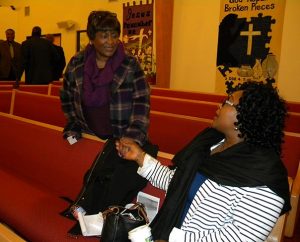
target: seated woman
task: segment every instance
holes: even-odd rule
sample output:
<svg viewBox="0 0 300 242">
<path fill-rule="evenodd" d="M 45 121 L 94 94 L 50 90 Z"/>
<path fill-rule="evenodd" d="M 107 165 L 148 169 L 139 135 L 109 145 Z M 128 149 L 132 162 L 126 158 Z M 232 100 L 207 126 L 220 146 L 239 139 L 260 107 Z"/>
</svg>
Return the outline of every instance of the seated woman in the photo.
<svg viewBox="0 0 300 242">
<path fill-rule="evenodd" d="M 158 161 L 142 151 L 138 145 L 128 139 L 124 138 L 117 142 L 116 146 L 120 156 L 137 162 L 139 166 L 138 173 L 149 180 L 153 185 L 167 191 L 167 193 L 163 206 L 151 224 L 153 237 L 157 241 L 179 242 L 188 241 L 264 241 L 268 236 L 280 215 L 286 213 L 290 208 L 288 179 L 286 170 L 280 157 L 284 133 L 283 131 L 286 114 L 285 102 L 279 97 L 277 90 L 269 84 L 249 81 L 239 85 L 236 89 L 224 102 L 217 111 L 211 128 L 204 130 L 181 151 L 175 155 L 173 162 L 174 166 L 170 168 L 162 165 Z"/>
</svg>

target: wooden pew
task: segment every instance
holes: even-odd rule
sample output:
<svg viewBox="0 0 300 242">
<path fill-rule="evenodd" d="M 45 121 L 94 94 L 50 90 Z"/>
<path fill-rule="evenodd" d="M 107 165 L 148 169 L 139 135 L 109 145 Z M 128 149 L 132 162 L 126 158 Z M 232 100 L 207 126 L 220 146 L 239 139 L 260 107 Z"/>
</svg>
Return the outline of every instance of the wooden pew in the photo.
<svg viewBox="0 0 300 242">
<path fill-rule="evenodd" d="M 150 111 L 150 124 L 149 135 L 151 140 L 159 145 L 161 150 L 165 152 L 174 153 L 180 149 L 199 132 L 211 124 L 212 120 L 183 115 L 160 112 L 154 111 Z M 14 98 L 14 102 L 11 114 L 47 123 L 56 125 L 61 127 L 65 127 L 66 120 L 62 111 L 59 97 L 45 95 L 19 91 L 15 91 L 16 95 Z M 299 127 L 297 122 L 289 124 Z M 295 116 L 299 118 L 299 114 Z"/>
<path fill-rule="evenodd" d="M 288 112 L 288 118 L 287 116 L 285 127 L 285 131 L 291 132 L 300 133 L 300 113 L 290 112 Z"/>
<path fill-rule="evenodd" d="M 52 81 L 51 84 L 56 85 L 63 85 L 63 81 L 57 80 L 56 81 Z"/>
<path fill-rule="evenodd" d="M 299 203 L 299 196 L 300 192 L 299 188 L 300 184 L 300 168 L 299 164 L 300 160 L 300 133 L 285 132 L 284 142 L 282 148 L 282 158 L 285 165 L 288 171 L 288 175 L 294 180 L 291 192 L 291 202 L 292 208 L 287 217 L 285 233 L 285 236 L 289 237 L 293 237 L 296 221 L 296 216 L 298 211 Z"/>
<path fill-rule="evenodd" d="M 11 84 L 3 84 L 5 85 L 0 85 L 0 91 L 11 90 L 13 89 L 13 85 Z"/>
<path fill-rule="evenodd" d="M 10 113 L 14 115 L 34 120 L 62 127 L 64 127 L 66 123 L 66 119 L 61 109 L 61 105 L 59 97 L 51 96 L 35 93 L 19 91 L 16 90 L 14 96 L 13 101 L 12 108 Z"/>
<path fill-rule="evenodd" d="M 218 108 L 220 104 L 215 103 L 211 102 L 192 100 L 166 97 L 156 96 L 151 95 L 151 110 L 156 111 L 176 114 L 185 115 L 189 116 L 202 118 L 213 119 Z M 285 131 L 292 132 L 300 133 L 300 113 L 289 112 L 286 121 Z"/>
<path fill-rule="evenodd" d="M 200 92 L 196 92 L 179 90 L 164 88 L 151 87 L 151 95 L 161 96 L 166 97 L 171 97 L 184 99 L 197 100 L 202 101 L 213 102 L 222 103 L 227 96 L 228 95 L 210 93 Z"/>
<path fill-rule="evenodd" d="M 69 145 L 67 141 L 62 139 L 62 128 L 23 118 L 8 114 L 0 113 L 0 126 L 1 140 L 6 141 L 1 143 L 0 150 L 0 188 L 1 192 L 0 207 L 0 213 L 1 221 L 7 224 L 21 235 L 28 241 L 42 241 L 47 242 L 58 241 L 62 242 L 74 240 L 67 236 L 67 232 L 74 224 L 74 222 L 59 215 L 69 204 L 62 197 L 68 197 L 74 200 L 81 188 L 84 174 L 91 165 L 95 157 L 103 148 L 103 141 L 93 136 L 84 134 L 82 139 L 74 145 Z M 165 193 L 158 189 L 154 188 L 150 185 L 143 191 L 159 197 L 163 203 Z M 159 152 L 160 160 L 169 165 L 172 155 Z M 76 241 L 80 242 L 87 241 L 99 241 L 99 238 L 87 238 L 79 237 Z"/>
<path fill-rule="evenodd" d="M 0 211 L 1 221 L 7 224 L 28 241 L 39 241 L 50 242 L 55 241 L 70 242 L 73 240 L 67 235 L 67 231 L 74 225 L 73 221 L 62 217 L 59 213 L 66 208 L 69 204 L 60 197 L 65 196 L 74 200 L 82 185 L 82 179 L 85 172 L 90 166 L 97 154 L 102 149 L 103 143 L 92 137 L 85 137 L 79 142 L 72 146 L 62 139 L 62 129 L 55 126 L 48 125 L 7 114 L 0 114 L 0 129 L 2 142 L 0 148 L 0 188 L 1 192 Z M 82 237 L 77 240 L 83 242 L 87 239 Z M 88 241 L 99 241 L 99 239 L 93 238 Z"/>
<path fill-rule="evenodd" d="M 150 118 L 149 135 L 151 142 L 159 145 L 160 150 L 165 152 L 174 154 L 180 150 L 190 141 L 201 131 L 207 127 L 211 125 L 212 120 L 174 114 L 159 112 L 155 111 L 151 111 Z"/>
<path fill-rule="evenodd" d="M 56 96 L 60 96 L 60 91 L 62 87 L 63 86 L 59 85 L 49 84 L 48 95 Z"/>
<path fill-rule="evenodd" d="M 1 165 L 0 174 L 0 185 L 3 197 L 0 201 L 0 215 L 3 221 L 27 238 L 31 241 L 70 241 L 66 235 L 66 231 L 73 225 L 71 221 L 60 216 L 58 213 L 64 209 L 67 205 L 65 201 L 58 197 L 65 196 L 75 198 L 81 186 L 83 174 L 90 166 L 94 157 L 102 147 L 101 140 L 89 135 L 83 135 L 83 139 L 79 142 L 72 146 L 68 145 L 66 141 L 61 139 L 62 128 L 22 118 L 7 114 L 0 113 L 0 131 L 2 134 L 2 139 L 6 141 L 0 148 Z M 164 198 L 164 192 L 149 185 L 143 191 L 155 196 L 160 197 L 163 203 Z M 159 152 L 159 159 L 164 164 L 169 166 L 172 155 Z M 283 216 L 276 225 L 282 230 L 284 225 Z M 77 241 L 81 242 L 86 241 L 87 238 L 78 238 Z M 94 237 L 89 241 L 97 241 Z M 14 192 L 18 189 L 18 193 Z M 271 237 L 274 238 L 272 233 Z"/>
<path fill-rule="evenodd" d="M 298 216 L 299 216 L 300 194 L 300 159 L 299 161 L 298 170 L 295 178 L 294 179 L 291 194 L 291 209 L 287 217 L 285 231 L 285 233 L 284 233 L 286 237 L 293 237 L 294 235 L 296 225 Z"/>
<path fill-rule="evenodd" d="M 293 112 L 300 113 L 300 102 L 296 102 L 288 101 L 287 103 L 288 107 L 288 111 L 291 112 Z"/>
<path fill-rule="evenodd" d="M 18 90 L 23 91 L 37 93 L 44 94 L 48 94 L 48 90 L 49 86 L 47 85 L 31 85 L 21 84 L 18 89 Z"/>
<path fill-rule="evenodd" d="M 219 108 L 220 104 L 212 102 L 193 100 L 168 97 L 157 96 L 151 95 L 150 104 L 151 102 L 151 110 L 156 111 L 170 113 L 190 116 L 209 119 L 213 119 L 218 108 Z"/>
<path fill-rule="evenodd" d="M 211 121 L 212 120 L 173 114 L 169 114 L 161 112 L 151 111 L 150 114 L 150 122 L 149 135 L 152 142 L 158 144 L 161 150 L 165 152 L 172 153 L 176 152 L 180 149 L 198 133 L 206 127 L 210 125 Z M 65 126 L 66 120 L 62 111 L 59 97 L 20 91 L 15 91 L 13 107 L 10 113 L 22 117 L 38 121 L 63 127 Z"/>
<path fill-rule="evenodd" d="M 9 113 L 10 111 L 11 102 L 12 96 L 12 91 L 0 91 L 0 112 L 2 112 Z"/>
<path fill-rule="evenodd" d="M 285 132 L 284 141 L 283 145 L 282 146 L 282 158 L 288 171 L 288 173 L 290 177 L 295 178 L 297 173 L 299 161 L 300 161 L 300 135 L 299 133 Z"/>
<path fill-rule="evenodd" d="M 177 114 L 191 116 L 195 117 L 212 119 L 215 115 L 216 111 L 219 107 L 219 103 L 204 101 L 195 100 L 179 98 L 151 95 L 151 110 L 162 112 L 172 113 Z M 300 113 L 288 111 L 288 116 L 286 120 L 286 124 L 285 131 L 292 132 L 300 133 Z M 288 102 L 288 110 L 297 110 L 297 103 Z M 157 90 L 161 91 L 162 90 L 167 91 L 164 89 L 157 88 L 159 89 L 153 89 L 151 93 L 160 94 L 156 92 Z M 178 91 L 167 89 L 170 93 L 175 95 Z M 207 96 L 212 95 L 214 98 L 214 94 L 204 94 Z M 198 93 L 200 99 L 200 94 L 203 93 Z M 154 93 L 153 90 L 156 90 Z M 161 94 L 164 94 L 163 91 Z M 183 93 L 186 94 L 186 92 Z M 300 102 L 299 105 L 300 108 Z"/>
<path fill-rule="evenodd" d="M 7 80 L 4 81 L 0 80 L 0 85 L 14 85 L 15 83 L 15 81 L 5 81 Z"/>
</svg>

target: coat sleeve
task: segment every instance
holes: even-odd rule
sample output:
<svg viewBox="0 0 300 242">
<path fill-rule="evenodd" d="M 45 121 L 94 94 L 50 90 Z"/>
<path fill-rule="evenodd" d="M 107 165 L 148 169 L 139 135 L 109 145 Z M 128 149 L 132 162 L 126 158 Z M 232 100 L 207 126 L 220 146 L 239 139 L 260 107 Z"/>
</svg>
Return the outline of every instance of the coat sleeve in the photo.
<svg viewBox="0 0 300 242">
<path fill-rule="evenodd" d="M 74 95 L 76 88 L 75 72 L 76 67 L 74 57 L 73 57 L 68 64 L 66 70 L 64 74 L 63 84 L 63 88 L 61 89 L 60 96 L 62 110 L 67 120 L 67 123 L 64 129 L 64 137 L 67 136 L 67 132 L 72 131 L 76 133 L 80 136 L 81 136 L 81 128 L 76 116 L 76 111 Z"/>
<path fill-rule="evenodd" d="M 149 117 L 150 111 L 150 88 L 145 78 L 145 75 L 138 62 L 135 60 L 132 67 L 133 73 L 132 78 L 133 76 L 133 95 L 132 112 L 130 117 L 129 126 L 124 132 L 123 136 L 131 138 L 141 145 L 143 145 L 148 138 Z"/>
</svg>

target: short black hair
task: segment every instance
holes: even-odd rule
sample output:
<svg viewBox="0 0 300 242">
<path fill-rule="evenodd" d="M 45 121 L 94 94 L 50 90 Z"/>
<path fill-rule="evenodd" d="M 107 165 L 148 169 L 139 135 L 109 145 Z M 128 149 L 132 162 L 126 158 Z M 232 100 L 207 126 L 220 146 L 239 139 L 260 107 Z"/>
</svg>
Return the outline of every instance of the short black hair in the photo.
<svg viewBox="0 0 300 242">
<path fill-rule="evenodd" d="M 32 36 L 39 37 L 41 36 L 41 31 L 42 31 L 40 27 L 39 26 L 35 26 L 34 28 L 33 26 L 32 32 Z"/>
<path fill-rule="evenodd" d="M 90 40 L 94 40 L 97 32 L 101 31 L 105 32 L 106 31 L 116 31 L 120 36 L 121 28 L 120 23 L 118 19 L 116 14 L 108 11 L 95 11 L 91 12 L 88 18 L 87 29 L 87 34 Z"/>
<path fill-rule="evenodd" d="M 271 83 L 266 83 L 254 81 L 248 81 L 235 86 L 235 91 L 242 90 L 243 93 L 236 108 L 238 113 L 236 126 L 242 134 L 240 136 L 244 138 L 247 143 L 260 146 L 267 148 L 273 148 L 280 156 L 281 152 L 281 146 L 283 142 L 285 121 L 287 114 L 286 102 L 279 96 L 277 88 L 273 87 Z"/>
<path fill-rule="evenodd" d="M 12 29 L 10 28 L 6 30 L 5 33 L 6 33 L 10 31 L 14 33 L 16 32 Z"/>
</svg>

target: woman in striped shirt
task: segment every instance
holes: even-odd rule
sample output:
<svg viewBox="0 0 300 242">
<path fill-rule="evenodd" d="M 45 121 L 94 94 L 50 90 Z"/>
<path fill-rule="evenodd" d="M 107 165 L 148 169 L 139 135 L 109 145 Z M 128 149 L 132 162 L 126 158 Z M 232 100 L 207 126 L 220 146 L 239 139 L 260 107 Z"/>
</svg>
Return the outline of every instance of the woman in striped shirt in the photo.
<svg viewBox="0 0 300 242">
<path fill-rule="evenodd" d="M 149 180 L 153 185 L 167 191 L 166 198 L 162 207 L 150 226 L 155 241 L 181 242 L 186 241 L 264 241 L 271 231 L 279 216 L 290 209 L 289 192 L 287 172 L 280 158 L 284 123 L 286 112 L 285 103 L 279 96 L 277 90 L 269 83 L 255 82 L 249 81 L 237 86 L 234 92 L 228 97 L 217 111 L 211 128 L 206 129 L 197 136 L 181 151 L 175 155 L 172 167 L 163 166 L 158 161 L 142 151 L 137 144 L 125 138 L 118 141 L 116 145 L 120 156 L 136 161 L 139 166 L 138 173 Z"/>
</svg>

